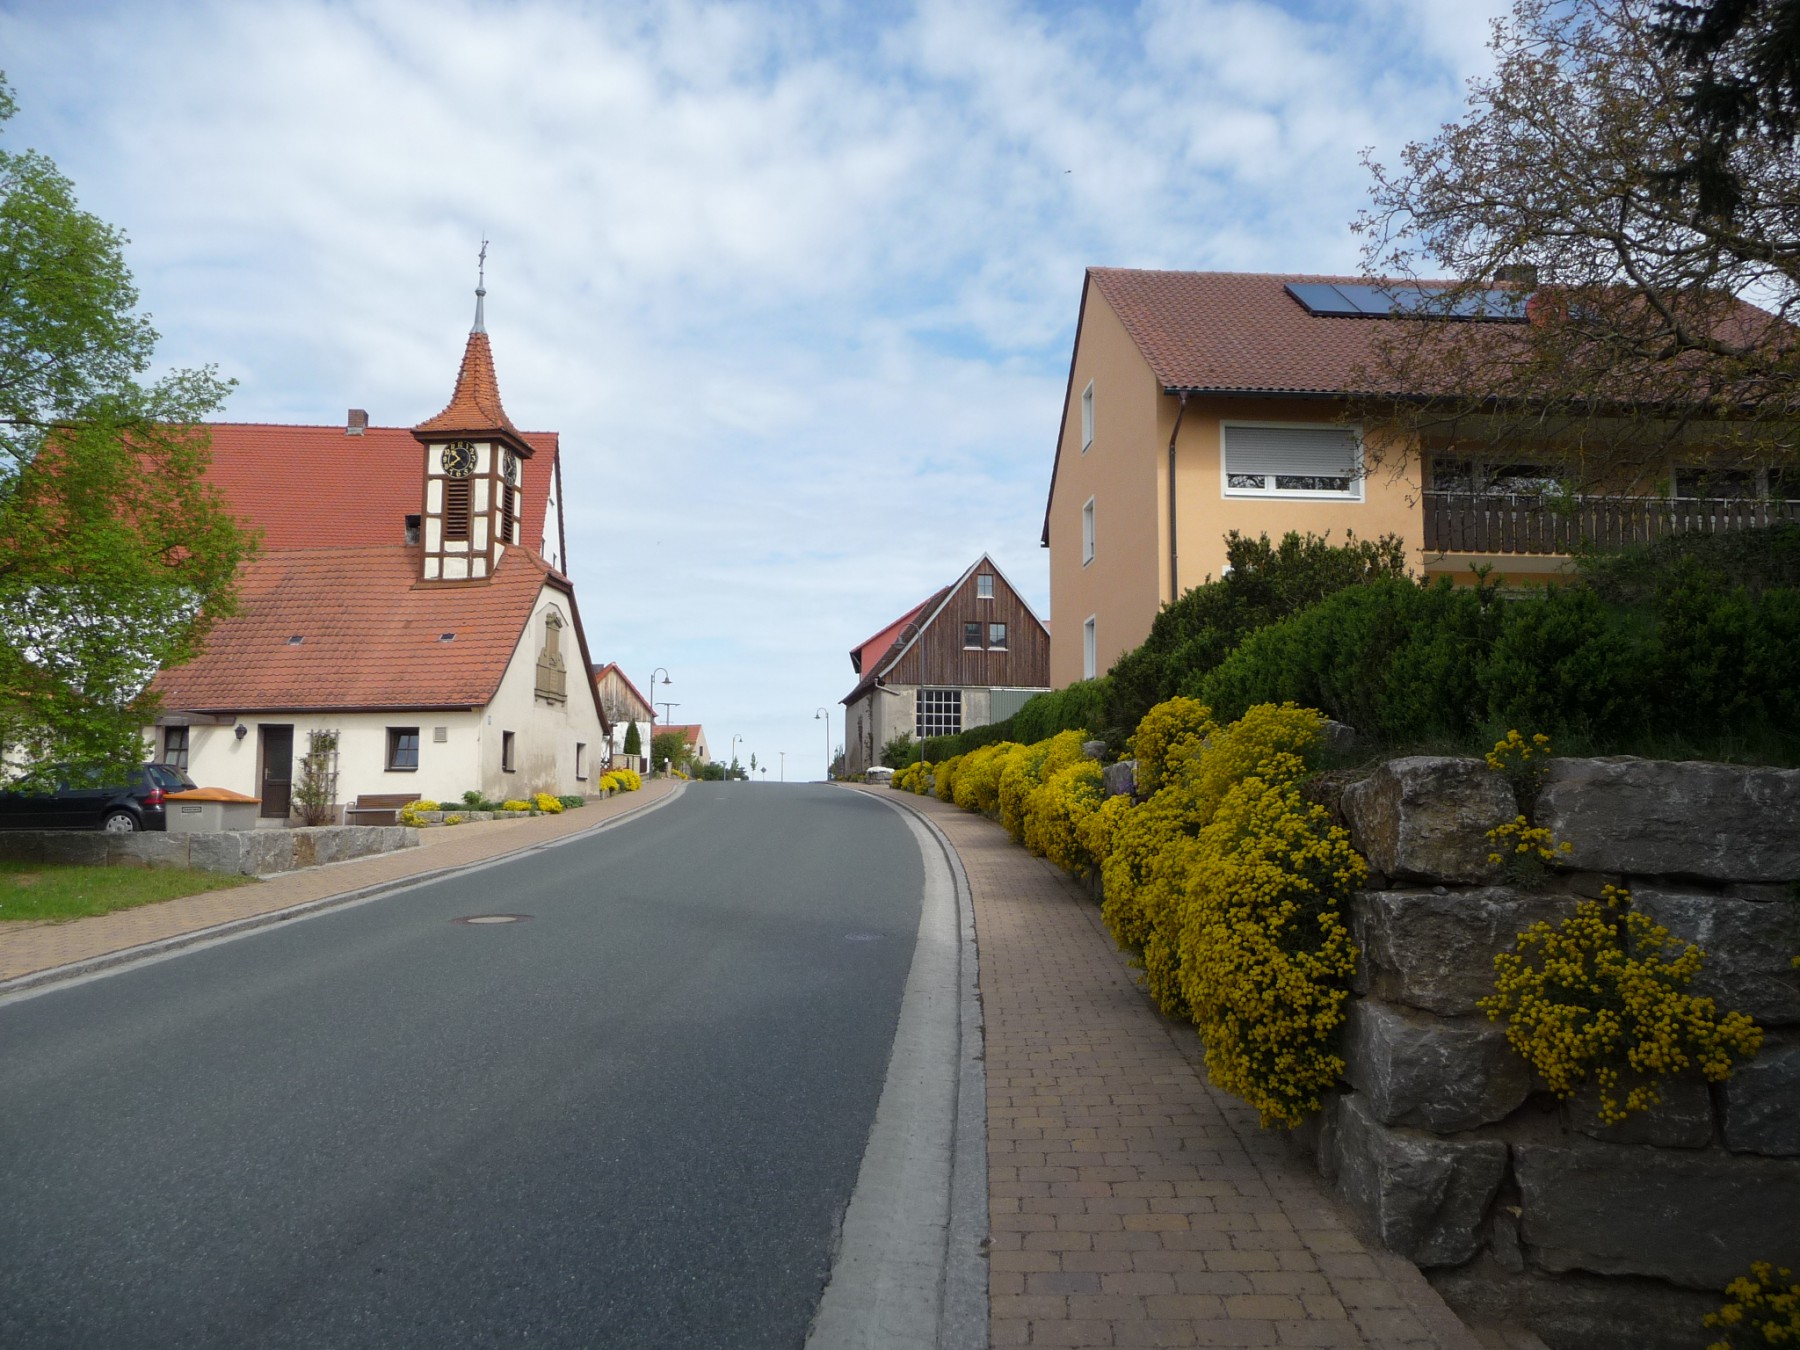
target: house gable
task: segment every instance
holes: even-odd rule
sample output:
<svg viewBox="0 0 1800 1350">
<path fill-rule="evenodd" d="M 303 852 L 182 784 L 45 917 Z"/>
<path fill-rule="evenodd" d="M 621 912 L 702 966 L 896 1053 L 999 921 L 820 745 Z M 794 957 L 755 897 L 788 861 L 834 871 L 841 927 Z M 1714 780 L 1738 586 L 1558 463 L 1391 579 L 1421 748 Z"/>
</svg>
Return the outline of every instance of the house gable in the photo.
<svg viewBox="0 0 1800 1350">
<path fill-rule="evenodd" d="M 884 682 L 894 684 L 975 687 L 1047 687 L 1049 671 L 1049 632 L 990 557 L 984 554 L 924 613 L 912 635 L 902 637 L 877 673 Z M 983 578 L 990 578 L 991 596 L 982 597 Z M 994 632 L 993 625 L 1003 625 L 1004 635 Z M 971 623 L 978 627 L 973 635 L 966 630 Z"/>
</svg>

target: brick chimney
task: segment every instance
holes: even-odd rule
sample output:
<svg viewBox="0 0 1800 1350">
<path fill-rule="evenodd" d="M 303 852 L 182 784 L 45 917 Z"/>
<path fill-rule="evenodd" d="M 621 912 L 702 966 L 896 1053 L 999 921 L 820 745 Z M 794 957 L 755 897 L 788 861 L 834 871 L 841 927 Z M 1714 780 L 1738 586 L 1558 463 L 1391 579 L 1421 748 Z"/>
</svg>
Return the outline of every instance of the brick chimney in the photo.
<svg viewBox="0 0 1800 1350">
<path fill-rule="evenodd" d="M 353 408 L 348 410 L 346 429 L 346 436 L 360 436 L 364 434 L 368 425 L 368 414 L 366 410 Z"/>
</svg>

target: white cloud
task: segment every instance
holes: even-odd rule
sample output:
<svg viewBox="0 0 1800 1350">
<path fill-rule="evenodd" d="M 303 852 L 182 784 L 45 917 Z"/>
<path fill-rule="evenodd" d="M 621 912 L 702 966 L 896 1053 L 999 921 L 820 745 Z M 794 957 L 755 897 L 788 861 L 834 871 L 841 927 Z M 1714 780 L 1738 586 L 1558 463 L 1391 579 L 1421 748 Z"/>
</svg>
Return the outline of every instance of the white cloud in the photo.
<svg viewBox="0 0 1800 1350">
<path fill-rule="evenodd" d="M 1457 113 L 1463 79 L 1481 69 L 1489 4 L 1407 0 L 1277 5 L 1246 0 L 1153 0 L 1138 7 L 923 0 L 917 6 L 576 0 L 328 0 L 144 5 L 122 1 L 0 11 L 0 46 L 22 105 L 8 140 L 48 151 L 75 180 L 86 205 L 133 235 L 130 257 L 172 365 L 216 361 L 241 383 L 230 417 L 330 423 L 357 405 L 385 424 L 411 424 L 444 403 L 469 319 L 476 240 L 491 236 L 488 317 L 509 412 L 524 425 L 563 432 L 571 557 L 595 658 L 620 660 L 639 683 L 667 665 L 679 717 L 704 719 L 718 747 L 741 731 L 763 759 L 784 748 L 797 775 L 816 776 L 821 740 L 813 709 L 835 704 L 853 681 L 844 649 L 988 552 L 1046 609 L 1045 564 L 1037 542 L 1083 267 L 1090 264 L 1312 270 L 1353 268 L 1363 145 L 1387 155 Z"/>
</svg>

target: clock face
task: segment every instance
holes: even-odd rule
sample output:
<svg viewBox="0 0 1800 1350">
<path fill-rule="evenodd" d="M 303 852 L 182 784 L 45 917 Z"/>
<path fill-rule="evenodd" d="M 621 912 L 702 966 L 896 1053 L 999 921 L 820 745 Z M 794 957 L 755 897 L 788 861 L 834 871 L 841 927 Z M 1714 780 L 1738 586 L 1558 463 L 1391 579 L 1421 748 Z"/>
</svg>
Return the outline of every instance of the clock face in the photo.
<svg viewBox="0 0 1800 1350">
<path fill-rule="evenodd" d="M 508 483 L 516 485 L 519 477 L 519 460 L 517 455 L 509 449 L 504 455 L 503 462 L 503 471 L 505 479 Z"/>
<path fill-rule="evenodd" d="M 470 475 L 475 466 L 476 456 L 474 446 L 467 442 L 453 442 L 445 447 L 442 453 L 441 460 L 445 473 L 452 478 L 464 478 Z"/>
</svg>

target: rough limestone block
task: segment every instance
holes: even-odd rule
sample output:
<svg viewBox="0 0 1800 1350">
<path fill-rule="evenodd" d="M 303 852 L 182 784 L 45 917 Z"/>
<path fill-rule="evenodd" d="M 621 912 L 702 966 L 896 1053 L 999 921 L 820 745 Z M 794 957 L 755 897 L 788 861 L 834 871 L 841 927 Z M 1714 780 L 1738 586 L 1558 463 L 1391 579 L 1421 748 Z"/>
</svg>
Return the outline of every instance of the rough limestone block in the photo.
<svg viewBox="0 0 1800 1350">
<path fill-rule="evenodd" d="M 1561 893 L 1530 892 L 1504 886 L 1437 894 L 1424 891 L 1372 891 L 1359 893 L 1350 900 L 1349 924 L 1359 955 L 1356 989 L 1362 993 L 1447 1015 L 1476 1014 L 1476 1000 L 1493 993 L 1494 955 L 1514 948 L 1519 933 L 1539 920 L 1554 923 L 1574 912 L 1577 898 Z"/>
<path fill-rule="evenodd" d="M 195 833 L 189 837 L 189 866 L 200 870 L 229 875 L 245 875 L 244 838 L 251 832 L 239 831 Z"/>
<path fill-rule="evenodd" d="M 1529 1270 L 1521 1275 L 1496 1262 L 1477 1261 L 1458 1268 L 1429 1271 L 1428 1279 L 1451 1307 L 1471 1324 L 1511 1324 L 1528 1328 L 1553 1350 L 1699 1350 L 1718 1335 L 1703 1326 L 1704 1314 L 1718 1310 L 1721 1294 L 1684 1289 L 1657 1282 L 1578 1275 L 1549 1276 Z M 1483 1343 L 1513 1345 L 1509 1340 Z"/>
<path fill-rule="evenodd" d="M 1664 1081 L 1660 1086 L 1663 1103 L 1646 1112 L 1634 1112 L 1618 1124 L 1604 1125 L 1599 1122 L 1600 1093 L 1596 1085 L 1585 1085 L 1563 1104 L 1563 1116 L 1569 1128 L 1586 1136 L 1611 1143 L 1649 1145 L 1668 1148 L 1705 1148 L 1714 1142 L 1714 1125 L 1711 1094 L 1707 1083 L 1700 1077 L 1682 1077 Z"/>
<path fill-rule="evenodd" d="M 1723 1087 L 1724 1143 L 1729 1150 L 1800 1158 L 1800 1039 L 1767 1042 L 1755 1058 L 1736 1069 Z"/>
<path fill-rule="evenodd" d="M 1103 768 L 1103 785 L 1107 796 L 1133 795 L 1135 791 L 1135 776 L 1136 764 L 1135 760 L 1123 760 Z"/>
<path fill-rule="evenodd" d="M 1521 1236 L 1535 1265 L 1550 1271 L 1583 1270 L 1599 1274 L 1651 1276 L 1694 1288 L 1718 1290 L 1759 1259 L 1793 1267 L 1800 1264 L 1800 1162 L 1715 1151 L 1666 1150 L 1583 1141 L 1565 1145 L 1520 1143 L 1513 1145 L 1514 1172 L 1522 1195 Z"/>
<path fill-rule="evenodd" d="M 92 866 L 106 866 L 110 841 L 106 834 L 98 832 L 45 831 L 40 833 L 36 860 L 44 863 Z"/>
<path fill-rule="evenodd" d="M 1326 719 L 1321 726 L 1320 739 L 1323 746 L 1328 750 L 1334 752 L 1347 753 L 1357 748 L 1360 743 L 1360 738 L 1356 730 L 1348 725 L 1332 719 Z"/>
<path fill-rule="evenodd" d="M 1084 758 L 1091 760 L 1099 760 L 1103 758 L 1106 750 L 1106 743 L 1102 740 L 1089 740 L 1082 743 L 1081 751 Z"/>
<path fill-rule="evenodd" d="M 105 835 L 107 865 L 154 868 L 181 868 L 189 866 L 188 835 L 151 832 L 143 832 L 127 835 Z"/>
<path fill-rule="evenodd" d="M 1504 1028 L 1483 1018 L 1447 1019 L 1369 999 L 1357 999 L 1348 1008 L 1342 1052 L 1346 1063 L 1344 1078 L 1357 1089 L 1369 1113 L 1381 1123 L 1451 1133 L 1503 1119 L 1524 1102 L 1531 1088 L 1530 1070 L 1506 1042 Z"/>
<path fill-rule="evenodd" d="M 292 870 L 294 865 L 293 831 L 285 829 L 260 829 L 243 832 L 243 874 L 257 876 Z"/>
<path fill-rule="evenodd" d="M 1413 1130 L 1391 1129 L 1376 1120 L 1360 1094 L 1348 1094 L 1335 1100 L 1333 1126 L 1338 1191 L 1391 1250 L 1422 1266 L 1457 1264 L 1472 1258 L 1484 1242 L 1486 1210 L 1500 1184 L 1507 1162 L 1507 1145 L 1495 1139 L 1451 1141 Z"/>
<path fill-rule="evenodd" d="M 1485 832 L 1517 816 L 1517 808 L 1511 786 L 1480 759 L 1415 756 L 1386 761 L 1374 774 L 1344 791 L 1341 805 L 1350 826 L 1353 844 L 1377 871 L 1392 877 L 1460 884 L 1492 883 L 1502 875 L 1499 866 L 1488 862 L 1490 848 Z"/>
<path fill-rule="evenodd" d="M 1800 1025 L 1800 970 L 1791 965 L 1793 955 L 1800 954 L 1800 905 L 1789 900 L 1760 901 L 1639 886 L 1631 888 L 1634 908 L 1675 935 L 1704 949 L 1708 958 L 1689 989 L 1715 999 L 1722 1010 L 1741 1010 L 1765 1025 Z"/>
<path fill-rule="evenodd" d="M 1800 879 L 1800 771 L 1695 762 L 1662 762 L 1624 756 L 1589 759 L 1552 759 L 1536 807 L 1536 821 L 1573 845 L 1568 864 L 1578 868 L 1648 875 L 1681 875 L 1721 881 L 1766 882 Z"/>
</svg>

